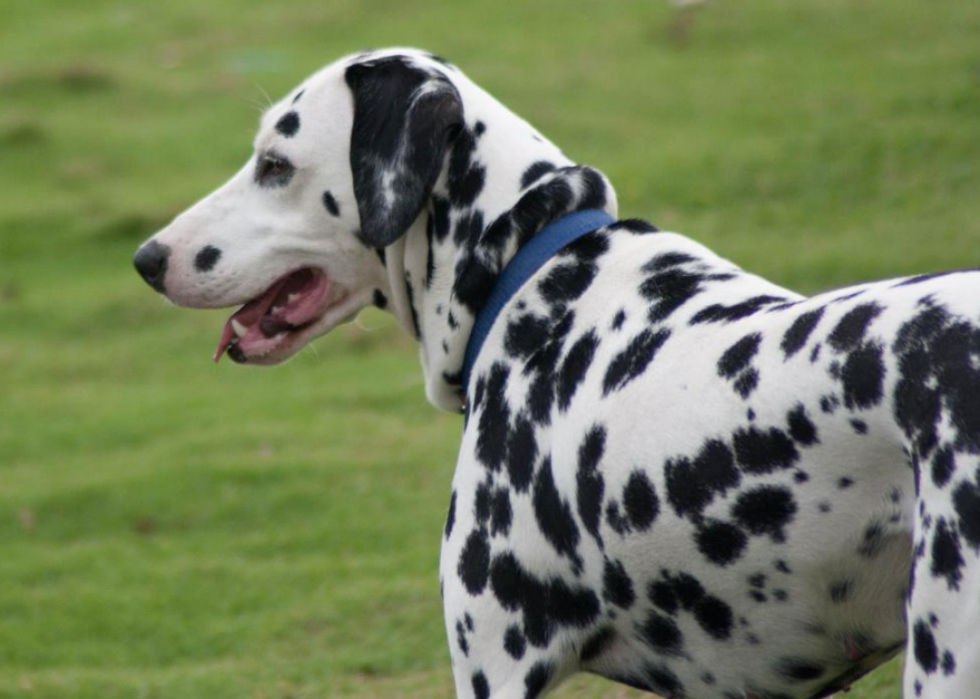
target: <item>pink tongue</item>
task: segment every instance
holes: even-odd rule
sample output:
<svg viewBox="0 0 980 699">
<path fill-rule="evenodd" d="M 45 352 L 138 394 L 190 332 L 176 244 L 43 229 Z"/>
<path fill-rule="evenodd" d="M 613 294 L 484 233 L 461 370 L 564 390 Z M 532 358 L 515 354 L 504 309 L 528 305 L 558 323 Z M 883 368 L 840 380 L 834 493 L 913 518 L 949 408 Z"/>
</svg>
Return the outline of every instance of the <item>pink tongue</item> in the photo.
<svg viewBox="0 0 980 699">
<path fill-rule="evenodd" d="M 323 306 L 331 287 L 331 281 L 321 271 L 308 268 L 289 274 L 277 281 L 260 296 L 247 303 L 225 322 L 214 356 L 214 361 L 218 361 L 224 353 L 236 340 L 240 345 L 253 346 L 261 351 L 264 345 L 277 344 L 269 340 L 279 333 L 302 325 L 314 319 L 322 313 Z M 239 337 L 234 328 L 233 321 L 245 328 L 246 332 Z M 297 293 L 299 297 L 290 302 L 288 297 Z M 280 308 L 273 314 L 269 311 L 274 305 Z"/>
</svg>

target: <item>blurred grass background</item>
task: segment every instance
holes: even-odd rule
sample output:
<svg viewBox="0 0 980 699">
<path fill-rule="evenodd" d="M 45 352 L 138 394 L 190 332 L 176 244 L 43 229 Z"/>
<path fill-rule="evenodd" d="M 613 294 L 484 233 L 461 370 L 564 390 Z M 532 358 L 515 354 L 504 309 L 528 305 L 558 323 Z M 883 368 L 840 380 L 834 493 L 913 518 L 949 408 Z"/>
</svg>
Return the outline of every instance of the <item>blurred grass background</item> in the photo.
<svg viewBox="0 0 980 699">
<path fill-rule="evenodd" d="M 372 314 L 324 339 L 285 366 L 265 371 L 209 362 L 225 314 L 181 311 L 162 303 L 130 270 L 137 243 L 231 174 L 246 159 L 260 109 L 335 56 L 365 47 L 416 45 L 444 54 L 579 160 L 605 170 L 618 190 L 622 213 L 688 233 L 745 266 L 805 292 L 873 278 L 978 264 L 980 260 L 980 4 L 963 0 L 719 0 L 685 10 L 654 0 L 481 3 L 418 0 L 266 2 L 0 0 L 0 697 L 250 699 L 333 697 L 451 697 L 451 682 L 438 596 L 436 559 L 461 421 L 426 407 L 414 349 L 385 316 Z M 855 688 L 854 699 L 897 699 L 901 663 L 895 661 Z M 564 687 L 559 697 L 632 697 L 641 695 L 587 678 Z"/>
</svg>

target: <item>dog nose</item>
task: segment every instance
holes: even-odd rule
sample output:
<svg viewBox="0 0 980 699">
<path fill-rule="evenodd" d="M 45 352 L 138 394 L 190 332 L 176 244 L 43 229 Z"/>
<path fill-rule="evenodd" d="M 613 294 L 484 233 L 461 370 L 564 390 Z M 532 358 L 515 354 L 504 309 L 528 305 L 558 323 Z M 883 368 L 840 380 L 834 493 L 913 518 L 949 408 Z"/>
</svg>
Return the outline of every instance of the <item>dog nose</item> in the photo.
<svg viewBox="0 0 980 699">
<path fill-rule="evenodd" d="M 139 248 L 134 257 L 134 265 L 136 269 L 146 282 L 158 292 L 164 293 L 164 278 L 167 270 L 170 248 L 155 241 L 150 241 Z"/>
</svg>

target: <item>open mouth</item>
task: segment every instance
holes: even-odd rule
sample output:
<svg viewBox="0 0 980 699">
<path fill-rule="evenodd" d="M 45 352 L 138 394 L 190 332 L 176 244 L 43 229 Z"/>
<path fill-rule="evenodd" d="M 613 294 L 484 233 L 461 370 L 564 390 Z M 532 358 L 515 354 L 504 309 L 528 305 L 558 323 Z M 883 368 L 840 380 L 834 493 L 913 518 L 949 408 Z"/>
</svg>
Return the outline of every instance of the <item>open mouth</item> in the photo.
<svg viewBox="0 0 980 699">
<path fill-rule="evenodd" d="M 263 293 L 245 304 L 228 319 L 223 329 L 214 357 L 217 362 L 226 351 L 233 361 L 241 363 L 249 361 L 274 359 L 297 343 L 305 330 L 322 318 L 327 311 L 344 300 L 346 293 L 333 283 L 322 270 L 308 267 L 293 271 L 277 280 Z"/>
</svg>

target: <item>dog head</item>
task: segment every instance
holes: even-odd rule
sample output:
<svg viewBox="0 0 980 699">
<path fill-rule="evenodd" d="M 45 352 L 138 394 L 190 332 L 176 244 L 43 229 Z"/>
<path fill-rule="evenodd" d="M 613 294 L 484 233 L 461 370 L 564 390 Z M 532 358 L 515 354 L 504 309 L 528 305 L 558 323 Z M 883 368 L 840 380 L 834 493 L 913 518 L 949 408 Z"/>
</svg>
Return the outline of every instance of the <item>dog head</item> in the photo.
<svg viewBox="0 0 980 699">
<path fill-rule="evenodd" d="M 276 364 L 372 303 L 392 311 L 401 324 L 421 340 L 429 399 L 442 407 L 459 404 L 458 372 L 472 320 L 495 276 L 520 244 L 550 220 L 574 209 L 600 205 L 615 215 L 615 195 L 599 172 L 574 165 L 556 147 L 444 60 L 417 50 L 394 49 L 345 57 L 313 75 L 263 116 L 251 159 L 228 182 L 176 218 L 137 250 L 134 262 L 143 279 L 178 305 L 200 308 L 242 305 L 225 323 L 215 355 L 253 364 Z"/>
<path fill-rule="evenodd" d="M 243 305 L 226 323 L 216 356 L 228 349 L 234 360 L 270 364 L 285 359 L 305 344 L 384 296 L 387 274 L 377 251 L 390 245 L 417 219 L 441 167 L 446 146 L 462 126 L 462 107 L 458 93 L 445 77 L 421 56 L 395 55 L 369 61 L 347 58 L 313 76 L 263 116 L 250 160 L 224 185 L 180 215 L 138 250 L 133 262 L 149 284 L 179 305 L 198 308 Z"/>
</svg>

